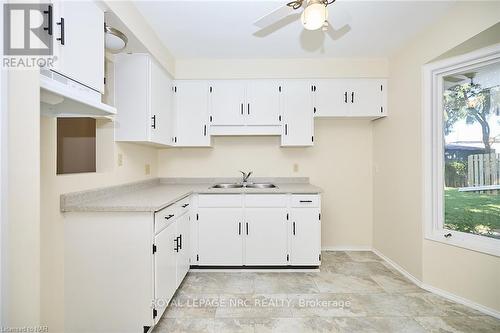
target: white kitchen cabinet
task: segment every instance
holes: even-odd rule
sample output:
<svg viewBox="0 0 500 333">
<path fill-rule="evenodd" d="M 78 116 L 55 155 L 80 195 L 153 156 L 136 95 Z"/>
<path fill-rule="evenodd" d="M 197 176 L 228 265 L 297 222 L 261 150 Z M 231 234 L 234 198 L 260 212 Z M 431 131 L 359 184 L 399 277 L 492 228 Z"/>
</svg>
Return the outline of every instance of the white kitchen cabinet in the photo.
<svg viewBox="0 0 500 333">
<path fill-rule="evenodd" d="M 313 81 L 312 86 L 314 105 L 314 115 L 317 117 L 357 117 L 378 118 L 386 115 L 387 110 L 386 101 L 386 90 L 387 81 L 383 79 L 322 79 Z"/>
<path fill-rule="evenodd" d="M 276 80 L 252 80 L 247 82 L 246 97 L 246 104 L 245 125 L 280 125 L 280 114 L 282 83 Z"/>
<path fill-rule="evenodd" d="M 176 222 L 177 226 L 178 241 L 177 242 L 178 247 L 177 258 L 177 287 L 182 282 L 188 271 L 190 266 L 190 233 L 189 214 L 187 213 L 178 218 Z"/>
<path fill-rule="evenodd" d="M 276 266 L 287 265 L 287 213 L 286 208 L 247 208 L 245 211 L 245 228 L 244 232 L 245 254 L 245 260 L 244 264 L 250 266 L 262 266 L 269 265 Z"/>
<path fill-rule="evenodd" d="M 172 102 L 172 81 L 167 72 L 147 54 L 120 54 L 115 56 L 115 102 L 118 112 L 115 121 L 115 141 L 122 141 L 148 143 L 164 145 L 172 145 L 174 116 Z"/>
<path fill-rule="evenodd" d="M 177 255 L 176 254 L 178 235 L 176 228 L 176 224 L 171 224 L 154 237 L 154 270 L 155 292 L 155 305 L 157 313 L 155 317 L 155 323 L 157 323 L 177 289 L 178 283 Z"/>
<path fill-rule="evenodd" d="M 206 81 L 185 80 L 175 81 L 174 91 L 175 125 L 175 135 L 173 140 L 174 146 L 191 147 L 199 147 L 210 146 L 210 138 L 207 120 L 208 116 L 208 93 L 209 87 Z"/>
<path fill-rule="evenodd" d="M 245 96 L 246 82 L 239 80 L 219 80 L 210 82 L 210 107 L 211 125 L 243 125 L 244 123 L 246 109 Z"/>
<path fill-rule="evenodd" d="M 204 266 L 241 266 L 243 263 L 243 247 L 242 243 L 243 223 L 243 216 L 241 208 L 199 208 L 198 213 L 198 259 L 197 264 Z"/>
<path fill-rule="evenodd" d="M 320 265 L 321 243 L 320 207 L 310 207 L 310 201 L 314 201 L 313 200 L 304 200 L 304 207 L 296 207 L 290 209 L 290 257 L 290 264 L 296 266 Z"/>
<path fill-rule="evenodd" d="M 284 106 L 283 113 L 282 137 L 281 146 L 312 146 L 314 141 L 314 134 L 313 111 L 311 87 L 311 82 L 307 80 L 285 80 L 283 87 L 283 102 Z"/>
<path fill-rule="evenodd" d="M 71 79 L 89 87 L 101 93 L 104 93 L 104 63 L 105 59 L 104 42 L 104 12 L 92 1 L 54 1 L 52 5 L 52 23 L 51 30 L 53 38 L 54 54 L 58 57 L 53 70 Z"/>
</svg>

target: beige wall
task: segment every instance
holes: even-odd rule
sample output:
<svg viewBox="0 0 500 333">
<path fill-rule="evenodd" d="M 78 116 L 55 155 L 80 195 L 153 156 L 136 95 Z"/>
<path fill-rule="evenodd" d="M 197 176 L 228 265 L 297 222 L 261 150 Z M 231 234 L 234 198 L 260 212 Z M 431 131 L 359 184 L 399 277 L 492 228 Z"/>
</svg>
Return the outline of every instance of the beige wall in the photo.
<svg viewBox="0 0 500 333">
<path fill-rule="evenodd" d="M 372 122 L 367 120 L 315 119 L 315 146 L 308 148 L 280 148 L 280 137 L 213 137 L 213 148 L 165 149 L 159 151 L 159 175 L 172 177 L 179 176 L 239 176 L 238 170 L 253 170 L 255 176 L 310 176 L 311 182 L 323 188 L 322 239 L 322 246 L 340 248 L 371 248 L 372 241 Z M 225 59 L 223 60 L 178 60 L 176 68 L 177 78 L 199 79 L 210 78 L 256 78 L 277 77 L 296 78 L 319 77 L 387 77 L 387 61 L 383 59 L 309 59 L 261 60 Z M 293 164 L 298 164 L 298 172 L 293 171 Z"/>
<path fill-rule="evenodd" d="M 2 296 L 4 325 L 13 327 L 38 325 L 40 317 L 40 192 L 39 109 L 39 89 L 26 89 L 38 85 L 38 71 L 24 70 L 10 70 L 8 77 L 8 126 L 7 169 L 8 180 L 7 185 L 7 219 L 5 229 L 1 229 L 5 234 L 6 244 L 1 244 L 5 253 L 2 259 L 6 260 L 2 277 L 5 289 Z"/>
<path fill-rule="evenodd" d="M 374 175 L 374 247 L 401 266 L 417 278 L 428 284 L 500 311 L 500 298 L 497 293 L 498 287 L 498 270 L 500 259 L 483 254 L 422 239 L 422 222 L 421 113 L 421 66 L 450 50 L 500 21 L 500 2 L 473 2 L 456 4 L 444 18 L 410 41 L 389 59 L 390 84 L 389 103 L 390 116 L 385 121 L 377 122 L 374 127 L 374 163 L 377 171 Z"/>
<path fill-rule="evenodd" d="M 64 225 L 63 216 L 60 212 L 59 201 L 60 194 L 135 181 L 157 176 L 157 154 L 156 149 L 139 145 L 122 143 L 114 143 L 112 123 L 108 121 L 99 121 L 96 135 L 97 147 L 97 173 L 89 173 L 69 175 L 56 175 L 56 118 L 41 117 L 40 121 L 41 179 L 41 309 L 41 323 L 49 325 L 50 332 L 63 332 L 64 304 Z M 151 164 L 151 175 L 145 175 L 145 164 Z M 119 167 L 117 162 L 119 153 L 123 158 L 123 165 Z"/>
</svg>

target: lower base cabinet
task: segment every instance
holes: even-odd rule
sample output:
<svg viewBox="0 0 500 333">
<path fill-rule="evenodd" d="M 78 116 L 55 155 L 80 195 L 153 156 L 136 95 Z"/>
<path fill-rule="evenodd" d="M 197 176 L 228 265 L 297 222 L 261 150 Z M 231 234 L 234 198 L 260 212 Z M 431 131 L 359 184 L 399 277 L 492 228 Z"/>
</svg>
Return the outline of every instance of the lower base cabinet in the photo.
<svg viewBox="0 0 500 333">
<path fill-rule="evenodd" d="M 198 198 L 197 221 L 198 246 L 193 246 L 197 251 L 195 257 L 197 262 L 192 262 L 192 266 L 319 266 L 321 249 L 320 194 L 305 195 L 263 194 L 200 194 Z"/>
<path fill-rule="evenodd" d="M 209 266 L 240 266 L 243 264 L 242 257 L 242 244 L 243 218 L 241 209 L 235 208 L 200 208 L 198 212 L 198 246 L 199 250 L 198 259 L 198 265 Z"/>
</svg>

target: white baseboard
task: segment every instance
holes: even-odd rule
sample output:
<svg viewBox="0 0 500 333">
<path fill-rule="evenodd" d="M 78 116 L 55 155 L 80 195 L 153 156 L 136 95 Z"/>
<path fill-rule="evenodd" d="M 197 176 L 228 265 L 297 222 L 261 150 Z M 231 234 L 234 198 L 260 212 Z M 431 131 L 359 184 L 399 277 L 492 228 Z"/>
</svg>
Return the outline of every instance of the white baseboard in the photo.
<svg viewBox="0 0 500 333">
<path fill-rule="evenodd" d="M 410 273 L 390 259 L 384 255 L 379 251 L 375 249 L 372 249 L 373 252 L 383 259 L 390 265 L 411 281 L 421 288 L 425 290 L 435 294 L 443 297 L 454 302 L 467 306 L 478 311 L 496 318 L 500 319 L 500 312 L 494 309 L 485 306 L 462 297 L 441 289 L 434 287 L 423 282 L 415 277 Z"/>
<path fill-rule="evenodd" d="M 367 246 L 346 246 L 348 247 L 340 246 L 325 246 L 320 249 L 323 251 L 372 251 L 372 248 Z"/>
<path fill-rule="evenodd" d="M 415 284 L 420 287 L 423 288 L 423 283 L 417 278 L 403 268 L 393 261 L 384 255 L 379 251 L 375 249 L 372 249 L 373 252 L 380 257 L 395 269 Z"/>
</svg>

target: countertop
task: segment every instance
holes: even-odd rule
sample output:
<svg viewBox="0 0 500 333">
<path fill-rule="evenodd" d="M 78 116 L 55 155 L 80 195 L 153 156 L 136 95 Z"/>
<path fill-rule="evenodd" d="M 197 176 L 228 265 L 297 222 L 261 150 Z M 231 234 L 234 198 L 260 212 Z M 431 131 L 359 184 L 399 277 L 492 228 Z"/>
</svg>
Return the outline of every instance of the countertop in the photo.
<svg viewBox="0 0 500 333">
<path fill-rule="evenodd" d="M 322 193 L 322 189 L 309 183 L 309 179 L 301 177 L 281 177 L 279 178 L 252 178 L 251 181 L 256 183 L 263 182 L 269 182 L 275 184 L 277 188 L 264 189 L 248 188 L 212 189 L 211 186 L 218 183 L 227 183 L 238 182 L 238 178 L 159 178 L 138 182 L 60 195 L 60 208 L 62 212 L 153 212 L 158 211 L 193 193 L 202 194 L 239 194 L 244 193 L 267 194 L 286 193 L 307 194 Z"/>
</svg>

